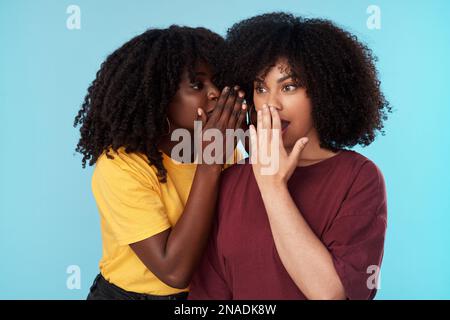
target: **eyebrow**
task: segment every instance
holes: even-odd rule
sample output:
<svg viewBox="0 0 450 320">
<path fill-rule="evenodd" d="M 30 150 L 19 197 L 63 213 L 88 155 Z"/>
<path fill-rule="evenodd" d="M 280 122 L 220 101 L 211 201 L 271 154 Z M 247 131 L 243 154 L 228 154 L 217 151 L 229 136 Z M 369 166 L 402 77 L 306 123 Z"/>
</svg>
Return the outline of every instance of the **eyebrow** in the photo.
<svg viewBox="0 0 450 320">
<path fill-rule="evenodd" d="M 278 81 L 275 82 L 280 83 L 288 79 L 293 77 L 293 75 L 291 74 L 284 76 L 276 80 Z M 264 83 L 266 81 L 262 78 L 258 77 L 253 81 Z"/>
<path fill-rule="evenodd" d="M 277 82 L 278 83 L 280 83 L 288 79 L 293 77 L 293 75 L 291 74 L 284 76 L 278 79 Z"/>
</svg>

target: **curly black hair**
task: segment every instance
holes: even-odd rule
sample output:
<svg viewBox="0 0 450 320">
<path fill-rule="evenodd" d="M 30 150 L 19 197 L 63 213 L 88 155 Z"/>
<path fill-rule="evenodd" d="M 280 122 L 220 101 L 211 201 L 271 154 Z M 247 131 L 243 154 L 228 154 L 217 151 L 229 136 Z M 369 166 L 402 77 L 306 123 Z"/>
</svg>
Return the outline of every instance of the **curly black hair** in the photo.
<svg viewBox="0 0 450 320">
<path fill-rule="evenodd" d="M 200 61 L 207 63 L 216 73 L 219 63 L 219 54 L 224 43 L 223 37 L 205 28 L 193 28 L 173 25 L 165 29 L 150 29 L 128 41 L 106 58 L 88 89 L 83 103 L 74 121 L 74 127 L 80 126 L 80 139 L 75 150 L 83 155 L 82 164 L 84 169 L 87 162 L 92 166 L 105 150 L 108 158 L 114 158 L 107 152 L 111 149 L 115 151 L 124 146 L 126 152 L 136 152 L 146 154 L 150 165 L 154 165 L 157 169 L 160 182 L 166 182 L 166 171 L 162 162 L 162 155 L 157 146 L 161 136 L 168 132 L 166 121 L 167 108 L 178 89 L 182 74 L 187 70 L 189 76 L 193 81 L 195 64 Z"/>
<path fill-rule="evenodd" d="M 305 87 L 312 104 L 312 118 L 320 139 L 320 146 L 331 150 L 336 150 L 357 145 L 366 146 L 373 142 L 378 131 L 384 135 L 383 124 L 391 108 L 380 90 L 380 83 L 374 63 L 376 59 L 366 45 L 358 41 L 357 37 L 338 27 L 330 21 L 321 19 L 308 19 L 281 12 L 276 12 L 259 15 L 239 22 L 228 29 L 226 37 L 226 52 L 223 56 L 224 70 L 220 78 L 220 83 L 239 83 L 246 92 L 248 101 L 253 101 L 253 82 L 259 74 L 266 75 L 280 57 L 287 59 L 290 71 L 298 82 Z"/>
</svg>

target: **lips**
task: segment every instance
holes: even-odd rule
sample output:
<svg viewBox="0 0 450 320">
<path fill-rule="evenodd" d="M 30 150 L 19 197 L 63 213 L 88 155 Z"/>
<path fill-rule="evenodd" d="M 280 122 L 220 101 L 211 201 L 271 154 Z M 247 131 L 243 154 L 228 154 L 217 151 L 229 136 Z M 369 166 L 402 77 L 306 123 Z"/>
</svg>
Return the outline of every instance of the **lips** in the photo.
<svg viewBox="0 0 450 320">
<path fill-rule="evenodd" d="M 281 120 L 281 129 L 282 133 L 285 133 L 290 123 L 290 122 L 285 120 Z"/>
</svg>

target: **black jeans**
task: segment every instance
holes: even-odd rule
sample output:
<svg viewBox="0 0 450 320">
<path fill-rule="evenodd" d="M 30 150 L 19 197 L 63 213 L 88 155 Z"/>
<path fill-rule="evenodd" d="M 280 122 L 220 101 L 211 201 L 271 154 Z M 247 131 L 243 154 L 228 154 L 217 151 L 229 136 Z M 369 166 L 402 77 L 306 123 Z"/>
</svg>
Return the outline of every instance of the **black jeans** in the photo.
<svg viewBox="0 0 450 320">
<path fill-rule="evenodd" d="M 109 282 L 100 274 L 96 276 L 96 277 L 90 289 L 90 292 L 86 300 L 186 300 L 188 293 L 184 292 L 172 295 L 162 296 L 151 295 L 127 291 Z"/>
</svg>

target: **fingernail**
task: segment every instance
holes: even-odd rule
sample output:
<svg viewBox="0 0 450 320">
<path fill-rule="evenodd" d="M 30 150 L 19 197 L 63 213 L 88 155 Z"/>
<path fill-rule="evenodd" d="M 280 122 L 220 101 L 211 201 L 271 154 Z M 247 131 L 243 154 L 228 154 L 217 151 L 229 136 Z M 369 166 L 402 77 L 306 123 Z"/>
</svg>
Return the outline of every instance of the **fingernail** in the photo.
<svg viewBox="0 0 450 320">
<path fill-rule="evenodd" d="M 263 110 L 267 110 L 268 106 L 269 105 L 265 104 L 263 106 Z"/>
<path fill-rule="evenodd" d="M 223 91 L 226 92 L 227 92 L 231 89 L 227 86 L 226 86 Z"/>
<path fill-rule="evenodd" d="M 199 108 L 197 110 L 198 117 L 199 115 L 201 118 L 202 114 L 202 110 L 203 109 Z"/>
<path fill-rule="evenodd" d="M 234 85 L 234 90 L 237 91 L 239 90 L 239 86 L 237 84 L 235 87 Z"/>
<path fill-rule="evenodd" d="M 239 95 L 238 93 L 239 97 L 243 98 L 241 97 L 244 97 L 245 94 L 243 93 L 245 92 L 239 91 Z"/>
</svg>

